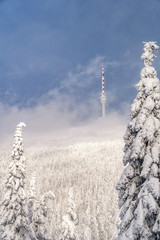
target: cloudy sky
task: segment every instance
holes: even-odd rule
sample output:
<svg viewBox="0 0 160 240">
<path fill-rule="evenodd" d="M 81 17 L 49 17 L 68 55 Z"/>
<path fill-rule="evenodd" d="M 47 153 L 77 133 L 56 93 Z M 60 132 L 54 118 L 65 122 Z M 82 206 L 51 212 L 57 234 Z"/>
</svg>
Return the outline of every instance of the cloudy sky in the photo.
<svg viewBox="0 0 160 240">
<path fill-rule="evenodd" d="M 160 45 L 160 35 L 158 25 L 160 21 L 160 0 L 135 0 L 131 1 L 125 0 L 31 0 L 0 0 L 0 93 L 1 135 L 11 128 L 20 121 L 27 121 L 32 128 L 39 130 L 43 128 L 44 130 L 49 129 L 53 126 L 66 126 L 70 123 L 80 122 L 92 118 L 98 118 L 101 113 L 101 105 L 99 100 L 101 89 L 101 66 L 104 65 L 105 69 L 105 74 L 106 90 L 108 98 L 107 107 L 107 113 L 113 116 L 122 115 L 126 115 L 133 100 L 136 95 L 136 91 L 134 87 L 135 83 L 139 81 L 139 74 L 143 64 L 140 58 L 143 51 L 143 41 L 156 41 Z M 154 64 L 159 75 L 160 57 L 159 55 Z"/>
</svg>

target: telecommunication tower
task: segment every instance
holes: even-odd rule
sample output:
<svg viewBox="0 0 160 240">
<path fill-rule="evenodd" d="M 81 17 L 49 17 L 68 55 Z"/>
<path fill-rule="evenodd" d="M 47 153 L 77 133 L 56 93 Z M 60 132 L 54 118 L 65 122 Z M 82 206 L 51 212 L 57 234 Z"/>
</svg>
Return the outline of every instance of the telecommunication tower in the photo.
<svg viewBox="0 0 160 240">
<path fill-rule="evenodd" d="M 101 98 L 102 108 L 102 118 L 104 118 L 106 114 L 105 115 L 105 111 L 106 99 L 107 101 L 106 95 L 104 89 L 104 66 L 102 66 L 102 90 L 100 100 Z"/>
</svg>

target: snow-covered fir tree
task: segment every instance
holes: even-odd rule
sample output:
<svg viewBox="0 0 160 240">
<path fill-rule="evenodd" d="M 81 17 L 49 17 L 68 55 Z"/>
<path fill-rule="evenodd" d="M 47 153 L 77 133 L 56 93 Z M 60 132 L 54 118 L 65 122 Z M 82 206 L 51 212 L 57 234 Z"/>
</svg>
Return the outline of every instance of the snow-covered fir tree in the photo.
<svg viewBox="0 0 160 240">
<path fill-rule="evenodd" d="M 36 232 L 37 238 L 40 240 L 52 240 L 52 237 L 50 235 L 50 228 L 54 227 L 52 226 L 47 225 L 48 211 L 48 207 L 47 205 L 49 200 L 53 201 L 55 198 L 55 196 L 53 192 L 52 191 L 48 191 L 39 199 L 41 200 L 37 202 L 37 218 L 35 222 L 37 227 Z"/>
<path fill-rule="evenodd" d="M 34 203 L 33 202 L 33 206 L 31 210 L 31 214 L 32 218 L 31 219 L 30 224 L 32 228 L 34 233 L 35 233 L 36 239 L 41 240 L 47 240 L 48 238 L 47 234 L 47 230 L 45 221 L 45 217 L 43 209 L 42 209 L 40 201 L 39 201 L 36 199 Z"/>
<path fill-rule="evenodd" d="M 30 183 L 29 194 L 28 198 L 31 200 L 34 199 L 36 199 L 36 172 L 34 172 L 31 179 Z"/>
<path fill-rule="evenodd" d="M 90 225 L 91 227 L 91 213 L 90 202 L 88 202 L 88 206 L 85 212 L 85 222 L 84 233 L 84 237 L 82 237 L 86 240 L 92 240 L 92 233 Z"/>
<path fill-rule="evenodd" d="M 34 221 L 32 220 L 34 220 L 37 207 L 37 203 L 36 188 L 36 172 L 34 172 L 30 182 L 30 186 L 28 194 L 28 213 L 29 223 L 32 230 L 32 231 L 35 235 L 36 237 L 35 230 Z"/>
<path fill-rule="evenodd" d="M 36 239 L 39 240 L 49 240 L 51 239 L 48 233 L 50 228 L 53 226 L 47 226 L 47 212 L 48 214 L 47 202 L 49 199 L 54 200 L 55 198 L 55 196 L 52 191 L 50 191 L 46 193 L 38 200 L 36 192 L 36 172 L 34 172 L 30 182 L 30 186 L 28 199 L 29 219 L 30 227 L 35 236 Z"/>
<path fill-rule="evenodd" d="M 159 49 L 155 42 L 148 42 L 144 44 L 144 52 L 141 58 L 144 60 L 144 67 L 141 72 L 141 80 L 136 86 L 138 93 L 131 107 L 131 121 L 128 126 L 124 138 L 125 142 L 123 163 L 126 166 L 117 186 L 117 190 L 119 191 L 119 206 L 121 209 L 120 215 L 121 221 L 119 228 L 119 234 L 117 238 L 119 240 L 156 240 L 160 239 L 160 160 L 160 87 L 155 68 L 151 66 L 155 56 L 153 52 Z"/>
<path fill-rule="evenodd" d="M 31 232 L 29 228 L 28 220 L 27 207 L 27 200 L 25 186 L 25 159 L 24 154 L 23 147 L 22 128 L 26 126 L 23 122 L 18 124 L 15 132 L 14 138 L 14 142 L 11 157 L 11 162 L 9 166 L 9 175 L 7 179 L 5 187 L 6 187 L 6 193 L 2 202 L 1 217 L 0 222 L 3 232 L 0 239 L 9 240 L 13 240 L 32 239 Z"/>
<path fill-rule="evenodd" d="M 62 225 L 62 233 L 60 239 L 61 240 L 77 240 L 79 239 L 78 236 L 76 229 L 76 225 L 78 224 L 78 217 L 75 210 L 75 205 L 73 197 L 73 188 L 70 188 L 69 190 L 67 202 L 67 210 L 66 215 L 63 216 Z"/>
</svg>

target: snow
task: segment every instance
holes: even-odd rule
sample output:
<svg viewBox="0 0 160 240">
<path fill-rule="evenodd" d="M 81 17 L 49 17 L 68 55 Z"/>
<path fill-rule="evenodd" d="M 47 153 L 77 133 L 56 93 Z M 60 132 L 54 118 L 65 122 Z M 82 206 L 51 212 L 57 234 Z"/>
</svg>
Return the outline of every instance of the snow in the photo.
<svg viewBox="0 0 160 240">
<path fill-rule="evenodd" d="M 135 214 L 134 225 L 134 229 L 133 231 L 135 232 L 132 232 L 136 234 L 134 235 L 141 235 L 143 230 L 144 220 L 144 212 L 143 207 L 142 200 L 141 198 L 138 204 L 136 209 L 135 210 Z"/>
<path fill-rule="evenodd" d="M 148 181 L 147 185 L 149 192 L 151 192 L 153 196 L 157 201 L 160 196 L 160 193 L 159 182 L 158 178 L 153 177 Z"/>
<path fill-rule="evenodd" d="M 153 51 L 158 51 L 159 48 L 156 44 L 156 42 L 148 42 L 144 44 L 144 52 L 141 57 L 141 59 L 145 60 L 144 61 L 144 65 L 147 66 L 153 65 L 152 64 L 152 63 L 155 57 L 156 57 L 153 53 Z"/>
<path fill-rule="evenodd" d="M 22 127 L 26 127 L 24 123 L 20 123 L 19 125 L 18 123 L 15 133 L 12 154 L 11 162 L 9 168 L 9 175 L 6 182 L 6 193 L 2 202 L 1 211 L 1 217 L 0 224 L 2 227 L 2 231 L 3 233 L 1 239 L 6 239 L 5 236 L 8 235 L 8 229 L 12 229 L 9 234 L 10 235 L 8 239 L 19 239 L 23 237 L 24 235 L 26 239 L 27 237 L 28 233 L 26 230 L 30 226 L 28 226 L 26 202 L 25 183 L 25 159 L 23 156 L 23 144 L 22 131 Z"/>
<path fill-rule="evenodd" d="M 145 178 L 147 178 L 148 175 L 150 171 L 151 167 L 151 166 L 153 162 L 152 158 L 150 154 L 146 154 L 144 158 L 143 164 L 142 167 L 141 176 Z"/>
<path fill-rule="evenodd" d="M 126 228 L 129 224 L 133 218 L 132 207 L 131 205 L 122 219 L 122 221 L 120 225 L 121 231 L 124 232 Z"/>
<path fill-rule="evenodd" d="M 156 70 L 151 66 L 155 56 L 153 52 L 159 49 L 155 42 L 149 42 L 144 44 L 144 54 L 141 55 L 145 66 L 141 72 L 141 80 L 136 86 L 138 91 L 137 96 L 131 107 L 131 121 L 128 125 L 126 133 L 124 138 L 125 142 L 124 155 L 123 161 L 126 166 L 117 185 L 117 189 L 119 192 L 119 206 L 121 210 L 120 214 L 121 218 L 121 223 L 119 227 L 119 232 L 118 239 L 122 239 L 126 237 L 131 240 L 140 239 L 156 239 L 159 229 L 157 233 L 159 214 L 159 199 L 160 189 L 159 172 L 160 128 L 160 86 L 159 81 L 156 75 Z M 128 169 L 132 169 L 132 172 L 128 174 Z"/>
<path fill-rule="evenodd" d="M 122 163 L 123 151 L 123 141 L 119 140 L 109 141 L 110 140 L 95 141 L 95 138 L 89 140 L 83 139 L 77 140 L 77 142 L 70 143 L 66 142 L 61 145 L 58 143 L 55 145 L 48 143 L 36 146 L 31 146 L 25 150 L 26 164 L 26 176 L 27 174 L 26 184 L 28 187 L 27 195 L 30 196 L 30 192 L 37 190 L 31 196 L 35 195 L 39 203 L 42 198 L 44 199 L 45 192 L 53 191 L 47 201 L 47 217 L 44 218 L 49 235 L 52 236 L 51 240 L 55 239 L 55 240 L 59 239 L 62 227 L 62 218 L 66 215 L 67 207 L 67 199 L 69 188 L 73 186 L 74 194 L 74 200 L 76 208 L 76 212 L 79 218 L 79 222 L 76 228 L 80 240 L 85 240 L 90 238 L 91 240 L 104 239 L 109 240 L 114 238 L 117 233 L 117 224 L 119 220 L 118 215 L 118 209 L 117 194 L 115 188 L 116 183 L 123 169 Z M 10 149 L 5 149 L 0 151 L 1 160 L 0 175 L 4 180 L 8 173 L 4 170 L 8 168 L 8 164 L 10 160 Z M 2 196 L 4 192 L 2 182 L 0 190 Z M 35 228 L 32 225 L 32 236 Z M 35 212 L 38 206 L 34 205 Z M 42 233 L 43 228 L 39 229 Z M 32 186 L 32 190 L 30 188 Z"/>
<path fill-rule="evenodd" d="M 74 202 L 73 189 L 74 188 L 70 188 L 68 194 L 67 204 L 67 208 L 66 215 L 63 216 L 62 227 L 62 237 L 61 235 L 60 240 L 68 240 L 66 239 L 78 240 L 78 234 L 76 230 L 76 225 L 78 225 L 79 219 L 78 221 L 78 217 L 75 211 L 76 211 L 76 207 Z"/>
</svg>

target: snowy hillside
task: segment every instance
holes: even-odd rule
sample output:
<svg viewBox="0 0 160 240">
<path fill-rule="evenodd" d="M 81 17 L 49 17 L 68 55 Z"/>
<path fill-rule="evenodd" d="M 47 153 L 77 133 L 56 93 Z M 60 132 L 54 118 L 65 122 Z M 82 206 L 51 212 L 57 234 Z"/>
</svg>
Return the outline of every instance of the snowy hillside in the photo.
<svg viewBox="0 0 160 240">
<path fill-rule="evenodd" d="M 98 240 L 111 240 L 117 232 L 116 225 L 118 213 L 117 194 L 115 186 L 123 170 L 122 162 L 123 152 L 123 142 L 116 140 L 117 141 L 89 142 L 84 142 L 74 143 L 70 145 L 67 144 L 62 146 L 48 146 L 29 148 L 26 149 L 25 154 L 27 161 L 27 184 L 29 187 L 29 182 L 35 170 L 37 172 L 37 194 L 40 196 L 47 191 L 52 190 L 56 196 L 54 203 L 50 203 L 50 209 L 48 221 L 53 239 L 57 240 L 61 230 L 62 218 L 66 211 L 66 205 L 68 192 L 71 186 L 73 189 L 76 209 L 79 219 L 79 223 L 77 226 L 77 230 L 81 240 L 87 239 Z M 7 168 L 10 161 L 10 150 L 6 149 L 1 149 L 0 156 L 1 161 L 0 176 L 2 177 L 1 186 L 1 195 L 3 192 L 4 181 L 6 178 L 6 173 L 4 169 L 8 172 Z"/>
</svg>

